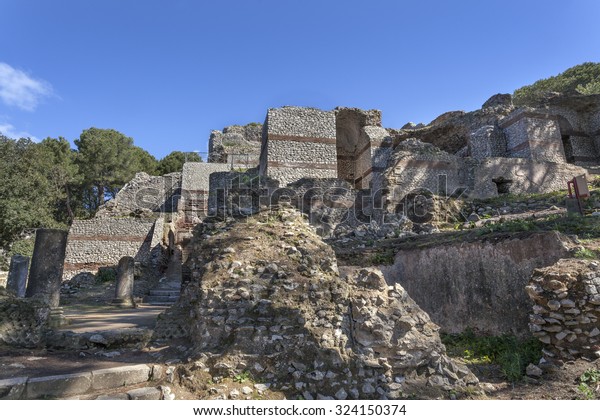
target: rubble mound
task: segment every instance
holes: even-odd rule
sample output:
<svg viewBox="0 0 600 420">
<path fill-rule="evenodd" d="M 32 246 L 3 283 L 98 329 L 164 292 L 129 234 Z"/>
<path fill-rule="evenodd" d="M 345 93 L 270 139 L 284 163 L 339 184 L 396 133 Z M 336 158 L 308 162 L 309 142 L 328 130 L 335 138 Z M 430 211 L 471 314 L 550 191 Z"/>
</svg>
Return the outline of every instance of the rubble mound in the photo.
<svg viewBox="0 0 600 420">
<path fill-rule="evenodd" d="M 531 332 L 545 345 L 544 354 L 547 359 L 563 359 L 567 360 L 582 357 L 596 359 L 600 357 L 600 265 L 597 261 L 570 259 L 562 259 L 552 266 L 535 270 L 526 289 L 527 293 L 534 303 L 529 325 Z"/>
<path fill-rule="evenodd" d="M 50 310 L 43 302 L 35 300 L 29 300 L 14 297 L 8 292 L 2 288 L 0 291 L 0 346 L 5 345 L 17 347 L 33 348 L 38 347 L 43 344 L 43 338 L 47 327 L 47 323 Z"/>
<path fill-rule="evenodd" d="M 196 368 L 210 370 L 211 374 L 233 377 L 248 372 L 261 378 L 271 389 L 281 391 L 290 397 L 317 398 L 398 398 L 415 393 L 422 396 L 429 390 L 435 396 L 454 388 L 477 383 L 477 379 L 466 366 L 456 363 L 446 356 L 437 327 L 399 285 L 388 286 L 379 270 L 365 268 L 340 279 L 334 251 L 320 239 L 301 213 L 287 208 L 272 212 L 263 212 L 241 221 L 227 222 L 206 221 L 197 227 L 193 249 L 187 263 L 191 272 L 191 280 L 185 287 L 180 301 L 158 322 L 173 326 L 175 316 L 186 328 L 195 352 Z"/>
</svg>

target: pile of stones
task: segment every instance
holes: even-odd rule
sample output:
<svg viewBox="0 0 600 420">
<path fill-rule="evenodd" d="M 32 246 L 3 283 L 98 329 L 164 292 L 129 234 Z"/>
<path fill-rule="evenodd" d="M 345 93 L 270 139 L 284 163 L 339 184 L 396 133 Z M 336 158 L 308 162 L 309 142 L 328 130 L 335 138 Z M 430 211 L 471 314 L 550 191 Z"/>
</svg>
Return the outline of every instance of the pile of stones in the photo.
<svg viewBox="0 0 600 420">
<path fill-rule="evenodd" d="M 422 388 L 443 392 L 477 383 L 477 379 L 467 367 L 448 358 L 439 336 L 437 327 L 399 285 L 388 286 L 381 272 L 375 269 L 362 269 L 340 279 L 334 251 L 325 244 L 299 212 L 290 208 L 256 215 L 242 223 L 205 224 L 198 227 L 188 264 L 192 278 L 183 291 L 181 299 L 159 322 L 171 325 L 176 321 L 185 325 L 197 359 L 214 375 L 235 377 L 260 365 L 260 378 L 271 389 L 284 392 L 289 398 L 400 398 Z"/>
<path fill-rule="evenodd" d="M 545 345 L 544 354 L 547 359 L 572 359 L 580 357 L 595 359 L 600 357 L 600 265 L 597 261 L 568 259 L 564 259 L 559 261 L 553 266 L 535 270 L 526 289 L 527 293 L 534 303 L 529 325 L 531 332 Z"/>
</svg>

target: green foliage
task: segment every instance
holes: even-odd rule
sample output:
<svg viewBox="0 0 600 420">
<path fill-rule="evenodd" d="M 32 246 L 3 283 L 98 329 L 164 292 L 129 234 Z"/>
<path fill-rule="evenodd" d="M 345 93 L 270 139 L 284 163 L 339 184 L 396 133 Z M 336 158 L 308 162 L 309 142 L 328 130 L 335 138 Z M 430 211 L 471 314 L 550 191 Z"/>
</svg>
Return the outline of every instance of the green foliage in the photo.
<svg viewBox="0 0 600 420">
<path fill-rule="evenodd" d="M 581 259 L 597 259 L 598 255 L 593 251 L 589 249 L 583 247 L 574 252 L 574 257 Z"/>
<path fill-rule="evenodd" d="M 157 167 L 157 174 L 162 175 L 174 172 L 178 172 L 182 171 L 184 163 L 189 162 L 202 162 L 202 158 L 199 154 L 192 152 L 188 152 L 174 151 L 169 154 L 159 161 Z"/>
<path fill-rule="evenodd" d="M 541 358 L 541 343 L 536 339 L 521 341 L 512 335 L 494 336 L 478 336 L 471 329 L 461 334 L 442 334 L 442 341 L 447 348 L 448 354 L 455 357 L 463 357 L 467 363 L 484 364 L 494 363 L 499 365 L 505 377 L 513 383 L 519 380 L 524 376 L 526 366 L 531 363 L 536 363 Z"/>
<path fill-rule="evenodd" d="M 584 399 L 592 400 L 597 398 L 596 393 L 600 388 L 600 370 L 592 368 L 588 369 L 580 376 L 578 389 L 583 395 Z"/>
<path fill-rule="evenodd" d="M 98 271 L 97 276 L 97 280 L 102 283 L 107 282 L 112 282 L 116 281 L 117 273 L 115 268 L 111 267 L 101 267 Z"/>
<path fill-rule="evenodd" d="M 146 171 L 155 172 L 155 159 L 145 151 L 133 145 L 133 139 L 113 129 L 106 129 L 90 128 L 82 132 L 79 139 L 74 141 L 78 149 L 77 162 L 83 174 L 84 206 L 92 215 L 98 207 L 104 203 L 107 197 L 114 197 L 120 188 L 134 176 L 136 172 Z"/>
<path fill-rule="evenodd" d="M 61 227 L 64 219 L 56 219 L 56 205 L 61 199 L 54 186 L 51 170 L 52 165 L 44 151 L 44 147 L 27 139 L 13 140 L 0 136 L 0 189 L 0 246 L 6 248 L 25 228 L 50 227 Z"/>
<path fill-rule="evenodd" d="M 379 252 L 374 255 L 371 257 L 370 262 L 375 265 L 391 265 L 394 263 L 395 255 L 393 252 L 388 251 L 386 252 Z"/>
<path fill-rule="evenodd" d="M 30 257 L 33 255 L 33 251 L 35 242 L 35 237 L 30 237 L 32 238 L 22 239 L 18 240 L 12 243 L 11 248 L 9 254 L 10 256 L 17 255 L 21 255 Z"/>
<path fill-rule="evenodd" d="M 252 379 L 252 376 L 250 372 L 246 371 L 243 372 L 234 376 L 233 378 L 233 382 L 242 383 Z"/>
<path fill-rule="evenodd" d="M 568 69 L 559 75 L 539 80 L 531 85 L 525 86 L 514 91 L 513 100 L 516 105 L 529 105 L 546 92 L 558 92 L 562 93 L 577 92 L 584 94 L 595 94 L 600 93 L 600 63 L 587 62 Z"/>
</svg>

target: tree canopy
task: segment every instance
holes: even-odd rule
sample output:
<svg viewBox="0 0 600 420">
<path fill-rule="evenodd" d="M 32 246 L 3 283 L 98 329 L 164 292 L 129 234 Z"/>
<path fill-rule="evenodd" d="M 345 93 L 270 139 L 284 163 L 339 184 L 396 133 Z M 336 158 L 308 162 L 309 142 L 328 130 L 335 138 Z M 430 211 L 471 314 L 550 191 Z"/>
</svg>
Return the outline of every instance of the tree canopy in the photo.
<svg viewBox="0 0 600 420">
<path fill-rule="evenodd" d="M 198 153 L 188 152 L 174 151 L 169 154 L 162 159 L 158 162 L 157 170 L 157 174 L 162 175 L 174 172 L 178 172 L 182 171 L 185 162 L 203 162 L 201 157 Z"/>
<path fill-rule="evenodd" d="M 25 139 L 13 140 L 0 134 L 0 230 L 0 248 L 5 248 L 17 238 L 25 229 L 44 227 L 66 227 L 76 218 L 91 217 L 105 200 L 115 196 L 125 183 L 131 180 L 138 171 L 156 175 L 164 171 L 181 170 L 178 159 L 180 152 L 173 153 L 159 163 L 150 153 L 134 144 L 133 139 L 115 130 L 92 128 L 82 131 L 79 138 L 74 141 L 77 149 L 72 149 L 70 142 L 64 138 L 47 138 L 38 143 Z M 187 161 L 193 160 L 196 154 L 189 154 Z"/>
<path fill-rule="evenodd" d="M 535 101 L 540 95 L 546 92 L 556 92 L 563 93 L 576 92 L 587 95 L 592 94 L 600 94 L 600 63 L 587 62 L 570 68 L 556 76 L 543 79 L 537 81 L 531 85 L 525 86 L 514 91 L 513 100 L 516 105 L 527 105 Z"/>
</svg>

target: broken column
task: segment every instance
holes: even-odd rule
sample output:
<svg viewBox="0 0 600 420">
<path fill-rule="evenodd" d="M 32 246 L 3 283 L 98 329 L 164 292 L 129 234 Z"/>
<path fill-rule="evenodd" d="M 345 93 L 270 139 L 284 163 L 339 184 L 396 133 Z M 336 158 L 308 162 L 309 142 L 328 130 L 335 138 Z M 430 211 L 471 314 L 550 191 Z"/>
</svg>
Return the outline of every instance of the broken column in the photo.
<svg viewBox="0 0 600 420">
<path fill-rule="evenodd" d="M 51 309 L 49 321 L 50 326 L 57 327 L 66 324 L 66 320 L 63 314 L 63 310 L 59 307 L 60 294 L 67 239 L 67 231 L 55 229 L 38 229 L 36 232 L 36 237 L 25 297 L 37 299 L 47 304 Z"/>
<path fill-rule="evenodd" d="M 25 297 L 26 288 L 29 263 L 29 257 L 20 255 L 15 255 L 11 258 L 7 284 L 7 290 L 13 293 L 17 297 L 21 298 Z"/>
<path fill-rule="evenodd" d="M 134 272 L 135 262 L 133 257 L 126 256 L 121 258 L 118 264 L 117 278 L 115 294 L 115 298 L 113 299 L 112 303 L 121 307 L 131 307 L 135 306 L 133 300 L 133 294 Z"/>
</svg>

